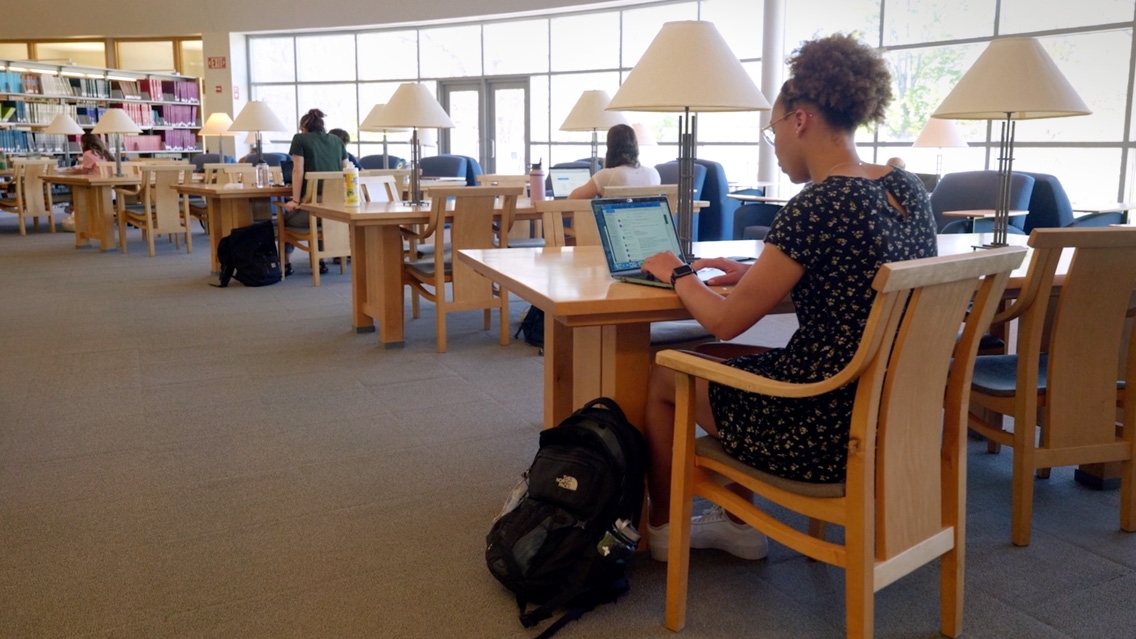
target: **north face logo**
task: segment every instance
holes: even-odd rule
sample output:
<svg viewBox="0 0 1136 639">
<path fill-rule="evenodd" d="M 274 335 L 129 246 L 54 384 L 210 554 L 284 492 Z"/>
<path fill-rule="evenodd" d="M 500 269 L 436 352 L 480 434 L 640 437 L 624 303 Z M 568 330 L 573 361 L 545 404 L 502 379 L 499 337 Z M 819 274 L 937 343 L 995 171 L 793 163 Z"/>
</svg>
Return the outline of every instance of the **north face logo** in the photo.
<svg viewBox="0 0 1136 639">
<path fill-rule="evenodd" d="M 557 485 L 561 488 L 572 491 L 576 491 L 578 487 L 578 481 L 574 477 L 565 475 L 557 478 L 556 481 Z"/>
</svg>

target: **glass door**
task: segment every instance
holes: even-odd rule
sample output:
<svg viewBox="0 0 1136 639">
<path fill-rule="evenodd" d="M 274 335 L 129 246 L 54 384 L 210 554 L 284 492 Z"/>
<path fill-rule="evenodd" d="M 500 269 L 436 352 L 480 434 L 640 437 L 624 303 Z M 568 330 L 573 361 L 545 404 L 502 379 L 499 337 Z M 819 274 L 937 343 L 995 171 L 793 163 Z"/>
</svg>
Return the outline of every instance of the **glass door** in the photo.
<svg viewBox="0 0 1136 639">
<path fill-rule="evenodd" d="M 470 156 L 478 159 L 485 173 L 512 174 L 527 174 L 530 161 L 528 157 L 529 119 L 528 78 L 483 78 L 472 80 L 438 81 L 440 102 L 455 123 L 455 128 L 440 131 L 439 152 Z"/>
</svg>

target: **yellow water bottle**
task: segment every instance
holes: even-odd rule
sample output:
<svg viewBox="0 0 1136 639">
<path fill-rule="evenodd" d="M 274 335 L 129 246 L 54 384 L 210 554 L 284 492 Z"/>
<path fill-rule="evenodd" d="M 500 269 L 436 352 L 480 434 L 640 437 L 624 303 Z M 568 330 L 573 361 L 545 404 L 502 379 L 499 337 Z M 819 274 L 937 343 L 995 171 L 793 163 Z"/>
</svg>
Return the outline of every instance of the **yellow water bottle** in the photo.
<svg viewBox="0 0 1136 639">
<path fill-rule="evenodd" d="M 344 160 L 343 167 L 345 178 L 345 204 L 348 206 L 358 206 L 360 202 L 358 187 L 358 169 L 348 160 Z"/>
</svg>

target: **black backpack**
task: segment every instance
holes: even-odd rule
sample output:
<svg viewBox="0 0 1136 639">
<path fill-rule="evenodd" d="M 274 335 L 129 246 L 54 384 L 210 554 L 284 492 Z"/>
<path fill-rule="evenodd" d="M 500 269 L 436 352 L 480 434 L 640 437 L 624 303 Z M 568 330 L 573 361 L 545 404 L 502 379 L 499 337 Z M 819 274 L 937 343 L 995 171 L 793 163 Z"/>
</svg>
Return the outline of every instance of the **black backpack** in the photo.
<svg viewBox="0 0 1136 639">
<path fill-rule="evenodd" d="M 513 338 L 517 338 L 523 336 L 525 342 L 531 345 L 541 348 L 543 354 L 544 332 L 544 312 L 539 308 L 531 305 L 526 311 L 518 328 Z"/>
<path fill-rule="evenodd" d="M 613 602 L 630 588 L 624 572 L 640 537 L 637 531 L 642 508 L 648 447 L 642 434 L 628 422 L 618 405 L 609 398 L 592 400 L 555 427 L 541 432 L 538 454 L 487 534 L 486 560 L 492 574 L 516 595 L 522 626 L 532 627 L 563 607 L 569 610 L 539 636 L 549 638 L 561 627 L 602 603 Z M 527 612 L 530 603 L 538 606 Z"/>
<path fill-rule="evenodd" d="M 253 287 L 274 284 L 282 280 L 281 270 L 272 222 L 265 220 L 248 226 L 233 229 L 230 234 L 219 241 L 217 251 L 220 264 L 220 282 L 217 286 L 225 288 L 233 277 L 245 286 Z"/>
</svg>

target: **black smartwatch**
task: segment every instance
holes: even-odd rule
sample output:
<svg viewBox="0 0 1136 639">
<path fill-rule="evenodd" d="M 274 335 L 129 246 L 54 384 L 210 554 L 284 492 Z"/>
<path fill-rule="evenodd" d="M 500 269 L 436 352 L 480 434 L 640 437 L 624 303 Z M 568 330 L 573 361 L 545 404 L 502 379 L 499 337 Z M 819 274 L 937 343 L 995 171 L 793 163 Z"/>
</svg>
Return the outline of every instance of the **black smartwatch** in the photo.
<svg viewBox="0 0 1136 639">
<path fill-rule="evenodd" d="M 694 274 L 693 268 L 688 264 L 684 264 L 675 268 L 671 273 L 670 282 L 671 286 L 673 287 L 678 279 Z"/>
</svg>

